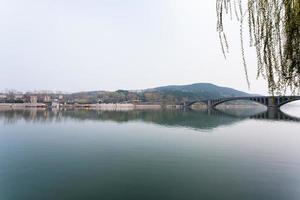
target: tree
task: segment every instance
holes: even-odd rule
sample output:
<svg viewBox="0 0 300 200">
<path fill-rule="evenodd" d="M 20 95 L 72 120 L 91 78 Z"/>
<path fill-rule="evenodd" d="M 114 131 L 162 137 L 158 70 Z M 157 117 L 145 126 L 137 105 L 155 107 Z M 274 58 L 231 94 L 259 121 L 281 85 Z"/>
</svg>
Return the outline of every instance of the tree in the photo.
<svg viewBox="0 0 300 200">
<path fill-rule="evenodd" d="M 247 18 L 248 22 L 250 39 L 250 44 L 256 48 L 258 72 L 257 77 L 261 76 L 267 80 L 269 92 L 273 95 L 275 93 L 280 94 L 285 93 L 288 88 L 294 93 L 300 91 L 300 0 L 246 0 L 247 5 L 244 10 L 242 0 L 216 0 L 217 18 L 217 29 L 221 42 L 222 49 L 225 56 L 228 46 L 223 24 L 224 14 L 235 15 L 240 24 L 241 44 L 242 57 L 248 84 L 249 85 L 247 70 L 244 53 L 243 30 L 243 23 Z"/>
</svg>

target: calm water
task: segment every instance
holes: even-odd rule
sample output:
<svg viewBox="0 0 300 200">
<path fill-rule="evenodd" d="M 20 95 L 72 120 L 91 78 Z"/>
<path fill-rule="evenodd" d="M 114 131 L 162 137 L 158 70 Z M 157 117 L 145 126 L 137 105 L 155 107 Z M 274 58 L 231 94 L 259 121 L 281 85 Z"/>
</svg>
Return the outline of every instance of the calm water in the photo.
<svg viewBox="0 0 300 200">
<path fill-rule="evenodd" d="M 28 110 L 12 111 L 0 111 L 0 200 L 85 200 L 95 199 L 108 200 L 112 199 L 129 200 L 197 200 L 201 199 L 252 200 L 300 200 L 300 119 L 278 112 L 257 113 L 255 109 L 242 110 L 220 111 L 213 110 L 195 111 L 96 111 L 79 110 L 59 111 Z"/>
</svg>

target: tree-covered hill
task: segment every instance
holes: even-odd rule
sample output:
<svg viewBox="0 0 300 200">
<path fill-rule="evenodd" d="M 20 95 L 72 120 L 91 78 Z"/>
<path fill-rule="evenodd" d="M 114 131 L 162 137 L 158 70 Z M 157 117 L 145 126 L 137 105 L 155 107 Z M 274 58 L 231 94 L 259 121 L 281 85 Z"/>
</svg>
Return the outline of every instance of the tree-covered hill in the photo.
<svg viewBox="0 0 300 200">
<path fill-rule="evenodd" d="M 226 87 L 222 87 L 209 83 L 194 83 L 196 84 L 184 85 L 173 85 L 154 88 L 145 90 L 145 92 L 158 92 L 163 94 L 167 94 L 174 95 L 180 97 L 186 97 L 190 99 L 211 99 L 225 97 L 249 96 L 250 94 L 230 88 Z"/>
<path fill-rule="evenodd" d="M 113 92 L 107 91 L 95 91 L 75 93 L 71 94 L 68 96 L 70 100 L 75 100 L 75 102 L 81 101 L 82 102 L 102 102 L 107 103 L 130 102 L 169 103 L 174 103 L 178 104 L 186 101 L 190 101 L 202 99 L 211 99 L 227 97 L 249 96 L 250 94 L 230 88 L 226 87 L 221 87 L 213 84 L 207 83 L 194 83 L 196 84 L 184 85 L 173 85 L 154 88 L 141 90 L 137 91 L 129 90 L 118 90 Z"/>
</svg>

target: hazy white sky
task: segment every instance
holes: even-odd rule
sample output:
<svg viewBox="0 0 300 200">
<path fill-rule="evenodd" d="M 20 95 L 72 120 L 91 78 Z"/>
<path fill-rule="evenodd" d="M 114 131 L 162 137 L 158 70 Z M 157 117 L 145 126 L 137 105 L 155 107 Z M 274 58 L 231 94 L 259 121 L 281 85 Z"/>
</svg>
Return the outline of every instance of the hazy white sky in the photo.
<svg viewBox="0 0 300 200">
<path fill-rule="evenodd" d="M 186 84 L 200 82 L 208 82 L 241 90 L 248 91 L 241 60 L 239 38 L 239 28 L 234 21 L 228 22 L 226 27 L 230 44 L 230 54 L 227 60 L 223 58 L 216 30 L 216 23 L 215 0 L 206 1 L 192 0 L 25 0 L 0 0 L 0 90 L 12 88 L 24 91 L 28 90 L 43 89 L 69 91 L 96 90 L 137 89 L 173 84 Z M 256 61 L 253 49 L 247 49 L 247 58 L 251 83 L 251 93 L 266 94 L 265 80 L 256 80 Z"/>
</svg>

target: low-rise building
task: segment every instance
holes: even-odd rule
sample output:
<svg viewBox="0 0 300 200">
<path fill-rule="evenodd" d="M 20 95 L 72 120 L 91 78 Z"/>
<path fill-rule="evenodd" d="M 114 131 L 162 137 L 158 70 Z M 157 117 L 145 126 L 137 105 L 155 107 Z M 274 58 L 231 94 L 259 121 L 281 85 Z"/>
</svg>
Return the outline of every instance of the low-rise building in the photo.
<svg viewBox="0 0 300 200">
<path fill-rule="evenodd" d="M 57 108 L 58 109 L 60 105 L 58 99 L 53 99 L 51 103 L 51 107 L 53 108 Z"/>
<path fill-rule="evenodd" d="M 22 100 L 24 97 L 24 95 L 22 94 L 15 94 L 14 99 L 17 100 Z"/>
<path fill-rule="evenodd" d="M 5 103 L 6 99 L 7 99 L 7 95 L 3 94 L 0 94 L 0 103 Z"/>
<path fill-rule="evenodd" d="M 8 96 L 4 94 L 0 94 L 0 99 L 6 99 L 7 97 Z"/>
<path fill-rule="evenodd" d="M 30 96 L 30 103 L 36 104 L 38 99 L 38 97 L 36 96 Z"/>
<path fill-rule="evenodd" d="M 47 95 L 45 95 L 43 99 L 44 102 L 51 102 L 51 96 Z"/>
</svg>

